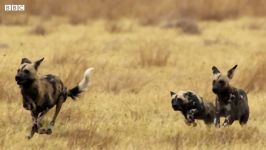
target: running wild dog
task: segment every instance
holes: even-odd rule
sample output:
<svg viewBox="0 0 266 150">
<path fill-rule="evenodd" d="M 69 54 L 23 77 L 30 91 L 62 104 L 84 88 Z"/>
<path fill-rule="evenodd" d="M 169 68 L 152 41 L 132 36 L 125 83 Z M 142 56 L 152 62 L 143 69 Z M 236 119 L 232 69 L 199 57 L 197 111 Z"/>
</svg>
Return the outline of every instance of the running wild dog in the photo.
<svg viewBox="0 0 266 150">
<path fill-rule="evenodd" d="M 195 92 L 191 91 L 180 91 L 177 93 L 171 91 L 170 94 L 171 94 L 172 102 L 172 106 L 175 111 L 180 111 L 183 115 L 185 118 L 185 122 L 187 125 L 191 125 L 195 126 L 197 125 L 195 121 L 195 119 L 202 120 L 206 123 L 204 124 L 212 124 L 214 119 L 215 113 L 215 109 L 214 104 L 203 101 L 203 98 L 196 94 Z"/>
<path fill-rule="evenodd" d="M 43 76 L 39 77 L 37 73 L 38 69 L 44 58 L 37 61 L 33 62 L 26 58 L 23 58 L 20 66 L 17 72 L 15 79 L 20 88 L 23 99 L 23 107 L 27 110 L 31 111 L 32 121 L 33 121 L 31 131 L 27 137 L 28 139 L 32 138 L 35 133 L 44 134 L 52 134 L 52 128 L 55 124 L 56 119 L 63 103 L 66 101 L 67 97 L 71 97 L 73 100 L 82 92 L 86 91 L 89 85 L 89 79 L 91 72 L 94 68 L 90 68 L 85 71 L 84 76 L 81 82 L 75 87 L 69 90 L 65 87 L 62 81 L 56 76 L 50 74 Z M 51 122 L 47 128 L 42 128 L 41 121 L 44 116 L 52 107 L 56 106 L 55 112 Z"/>
<path fill-rule="evenodd" d="M 235 120 L 239 120 L 239 123 L 242 125 L 246 124 L 248 120 L 249 116 L 249 112 L 248 99 L 247 95 L 245 91 L 241 89 L 238 89 L 230 85 L 230 82 L 233 77 L 235 70 L 238 66 L 236 65 L 228 71 L 226 75 L 221 74 L 217 67 L 213 66 L 212 69 L 214 78 L 213 83 L 212 91 L 216 94 L 217 98 L 216 99 L 216 117 L 214 122 L 217 127 L 221 126 L 220 125 L 220 116 L 226 117 L 224 121 L 223 126 L 231 125 L 234 121 Z"/>
</svg>

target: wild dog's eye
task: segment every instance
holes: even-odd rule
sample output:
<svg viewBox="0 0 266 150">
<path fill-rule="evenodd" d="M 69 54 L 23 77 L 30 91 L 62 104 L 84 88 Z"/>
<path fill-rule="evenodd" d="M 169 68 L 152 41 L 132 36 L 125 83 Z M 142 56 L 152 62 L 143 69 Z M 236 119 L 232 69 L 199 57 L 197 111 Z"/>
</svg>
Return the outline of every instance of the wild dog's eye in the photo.
<svg viewBox="0 0 266 150">
<path fill-rule="evenodd" d="M 188 91 L 187 96 L 192 96 L 193 95 L 190 91 L 189 93 Z"/>
<path fill-rule="evenodd" d="M 24 73 L 29 74 L 30 73 L 29 70 L 24 70 Z"/>
</svg>

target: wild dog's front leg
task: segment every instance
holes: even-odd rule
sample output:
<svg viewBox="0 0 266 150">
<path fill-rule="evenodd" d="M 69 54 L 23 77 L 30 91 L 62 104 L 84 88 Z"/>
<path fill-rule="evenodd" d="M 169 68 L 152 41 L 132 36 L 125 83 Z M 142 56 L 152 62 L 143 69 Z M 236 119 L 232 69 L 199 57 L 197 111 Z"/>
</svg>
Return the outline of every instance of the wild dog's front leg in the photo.
<svg viewBox="0 0 266 150">
<path fill-rule="evenodd" d="M 31 98 L 24 96 L 23 99 L 23 107 L 27 110 L 29 110 L 33 112 L 36 112 L 36 104 L 35 103 Z"/>
<path fill-rule="evenodd" d="M 214 122 L 215 126 L 219 128 L 220 126 L 220 112 L 216 112 L 215 119 L 214 117 Z"/>
<path fill-rule="evenodd" d="M 215 126 L 219 128 L 220 126 L 220 109 L 221 111 L 220 105 L 217 99 L 216 102 L 216 109 L 214 121 Z"/>
<path fill-rule="evenodd" d="M 48 108 L 46 109 L 42 112 L 40 114 L 37 120 L 39 125 L 41 125 L 41 122 L 44 116 L 49 110 Z"/>
<path fill-rule="evenodd" d="M 223 125 L 224 127 L 232 124 L 234 120 L 233 121 L 232 112 L 232 108 L 231 103 L 227 104 L 225 107 L 226 111 L 225 118 Z"/>
<path fill-rule="evenodd" d="M 37 120 L 38 125 L 39 129 L 38 127 L 38 133 L 41 134 L 46 134 L 47 130 L 46 128 L 40 128 L 42 127 L 41 122 L 46 113 L 50 110 L 47 108 L 47 109 L 40 113 L 40 114 Z"/>
<path fill-rule="evenodd" d="M 29 139 L 31 139 L 35 133 L 36 132 L 38 131 L 38 122 L 37 121 L 38 113 L 32 112 L 31 111 L 32 119 L 32 125 L 31 130 L 27 136 L 25 136 Z"/>
<path fill-rule="evenodd" d="M 32 125 L 31 130 L 27 136 L 28 139 L 32 138 L 36 131 L 37 132 L 39 127 L 38 125 L 38 122 L 37 117 L 38 119 L 38 114 L 36 110 L 37 109 L 36 106 L 35 102 L 30 98 L 25 96 L 24 98 L 23 96 L 23 106 L 26 110 L 30 110 L 31 111 L 32 121 Z"/>
<path fill-rule="evenodd" d="M 225 118 L 223 125 L 223 127 L 225 127 L 232 124 L 233 122 L 232 116 L 231 115 L 227 115 Z"/>
<path fill-rule="evenodd" d="M 197 123 L 195 121 L 195 116 L 199 111 L 196 109 L 192 109 L 188 111 L 190 112 L 187 113 L 187 121 L 191 123 L 192 123 L 193 127 L 196 127 L 197 125 Z"/>
</svg>

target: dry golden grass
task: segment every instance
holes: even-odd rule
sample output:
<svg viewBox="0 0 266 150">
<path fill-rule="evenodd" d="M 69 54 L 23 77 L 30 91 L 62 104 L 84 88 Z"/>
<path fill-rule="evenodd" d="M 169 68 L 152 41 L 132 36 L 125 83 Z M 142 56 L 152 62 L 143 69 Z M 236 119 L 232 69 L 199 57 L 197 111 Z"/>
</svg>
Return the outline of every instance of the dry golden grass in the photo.
<svg viewBox="0 0 266 150">
<path fill-rule="evenodd" d="M 101 18 L 103 19 L 114 20 L 125 17 L 136 18 L 144 25 L 153 25 L 159 23 L 163 20 L 169 20 L 180 18 L 195 18 L 205 20 L 220 20 L 242 16 L 266 16 L 266 0 L 192 0 L 152 0 L 154 1 L 146 0 L 56 0 L 58 1 L 50 0 L 41 1 L 19 0 L 0 0 L 0 5 L 17 3 L 26 5 L 26 11 L 28 15 L 38 15 L 44 18 L 49 18 L 54 15 L 61 16 L 66 16 L 69 18 L 69 22 L 73 25 L 80 24 L 86 24 L 88 19 L 96 19 Z M 0 23 L 7 24 L 28 24 L 28 17 L 20 16 L 19 19 L 15 19 L 13 14 L 11 18 L 9 13 L 7 13 L 0 9 Z M 20 15 L 18 13 L 14 15 Z"/>
<path fill-rule="evenodd" d="M 186 19 L 181 19 L 177 20 L 167 21 L 164 23 L 162 25 L 163 28 L 180 28 L 184 33 L 193 34 L 200 34 L 201 32 L 196 21 L 191 19 L 185 18 Z"/>
<path fill-rule="evenodd" d="M 266 94 L 265 89 L 265 61 L 266 19 L 243 18 L 236 20 L 225 20 L 221 22 L 211 21 L 199 21 L 198 25 L 201 30 L 201 34 L 191 35 L 172 28 L 165 29 L 154 26 L 142 26 L 133 20 L 124 20 L 116 25 L 119 29 L 114 31 L 106 29 L 108 22 L 104 20 L 92 21 L 87 24 L 72 25 L 66 21 L 59 22 L 52 18 L 41 23 L 49 33 L 42 36 L 28 33 L 40 22 L 35 18 L 29 18 L 29 23 L 24 26 L 0 26 L 0 45 L 5 45 L 0 47 L 0 127 L 0 149 L 168 149 L 265 149 L 266 143 L 266 128 L 264 111 Z M 88 67 L 95 67 L 92 79 L 92 84 L 90 90 L 82 95 L 77 101 L 67 100 L 64 105 L 59 115 L 52 135 L 36 135 L 30 140 L 26 140 L 24 135 L 30 126 L 31 120 L 30 113 L 23 109 L 21 96 L 18 87 L 15 82 L 14 77 L 22 57 L 27 57 L 34 60 L 45 56 L 44 62 L 39 70 L 40 74 L 52 73 L 59 76 L 69 88 L 75 86 L 81 78 L 84 70 Z M 181 114 L 172 110 L 170 103 L 170 90 L 193 90 L 204 97 L 209 101 L 214 102 L 215 95 L 211 92 L 212 75 L 211 68 L 214 64 L 224 72 L 235 64 L 240 65 L 231 84 L 249 91 L 249 101 L 251 113 L 249 122 L 245 127 L 241 127 L 237 121 L 228 128 L 207 128 L 200 120 L 195 128 L 187 126 Z M 50 111 L 43 122 L 49 122 L 54 111 Z M 127 27 L 131 27 L 129 31 L 123 32 Z"/>
<path fill-rule="evenodd" d="M 138 52 L 139 54 L 139 64 L 138 62 L 137 66 L 147 67 L 156 66 L 166 66 L 169 58 L 171 54 L 169 48 L 169 43 L 161 41 L 155 40 L 157 41 L 149 41 L 141 43 L 140 44 Z"/>
</svg>

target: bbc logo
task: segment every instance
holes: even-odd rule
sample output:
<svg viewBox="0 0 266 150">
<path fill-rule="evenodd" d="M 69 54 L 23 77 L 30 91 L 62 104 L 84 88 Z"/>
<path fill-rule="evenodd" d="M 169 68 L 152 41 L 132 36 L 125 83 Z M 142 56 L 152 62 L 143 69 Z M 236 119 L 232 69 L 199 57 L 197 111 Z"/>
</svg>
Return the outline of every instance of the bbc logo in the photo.
<svg viewBox="0 0 266 150">
<path fill-rule="evenodd" d="M 12 12 L 17 11 L 25 11 L 25 5 L 15 5 L 11 4 L 13 5 L 5 5 L 5 11 L 11 11 L 9 12 L 14 11 Z"/>
</svg>

